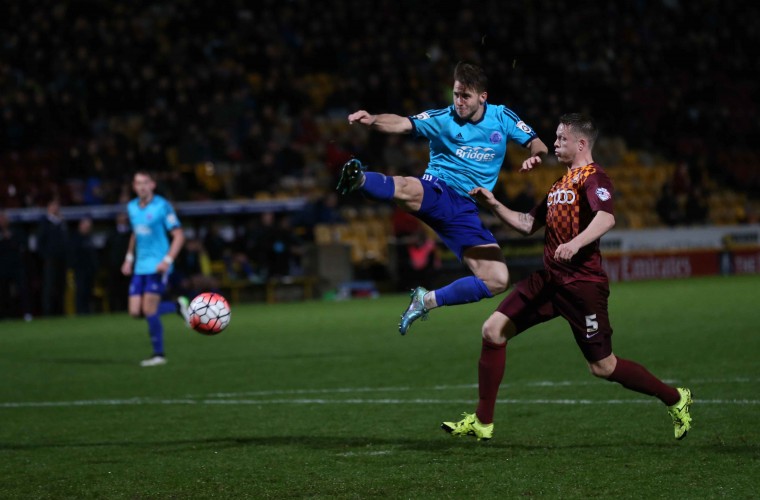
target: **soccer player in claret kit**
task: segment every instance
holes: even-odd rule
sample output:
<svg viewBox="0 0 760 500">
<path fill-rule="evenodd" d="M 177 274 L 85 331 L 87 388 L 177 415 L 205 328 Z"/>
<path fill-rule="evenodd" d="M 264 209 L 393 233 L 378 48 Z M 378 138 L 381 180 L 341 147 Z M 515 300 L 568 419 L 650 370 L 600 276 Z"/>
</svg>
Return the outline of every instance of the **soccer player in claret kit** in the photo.
<svg viewBox="0 0 760 500">
<path fill-rule="evenodd" d="M 129 241 L 127 252 L 121 269 L 123 274 L 132 276 L 129 289 L 128 310 L 132 317 L 146 319 L 154 355 L 140 362 L 142 367 L 152 367 L 166 364 L 163 339 L 163 325 L 159 316 L 168 313 L 179 313 L 189 326 L 188 297 L 179 297 L 176 302 L 161 299 L 167 287 L 168 276 L 172 269 L 172 265 L 183 245 L 185 239 L 180 222 L 171 204 L 162 196 L 154 194 L 155 182 L 151 174 L 145 171 L 140 171 L 134 174 L 133 189 L 138 196 L 127 204 L 127 209 L 133 232 Z M 171 234 L 171 242 L 166 233 Z"/>
<path fill-rule="evenodd" d="M 590 116 L 580 114 L 568 114 L 561 117 L 556 134 L 555 155 L 560 163 L 567 166 L 566 174 L 555 182 L 543 200 L 528 213 L 519 213 L 509 209 L 496 200 L 491 192 L 483 188 L 475 188 L 471 194 L 482 204 L 490 208 L 501 221 L 523 234 L 529 235 L 545 225 L 544 269 L 533 273 L 518 283 L 482 326 L 482 348 L 478 367 L 479 379 L 479 401 L 476 412 L 457 422 L 444 422 L 441 428 L 455 436 L 472 436 L 484 441 L 492 437 L 495 403 L 505 367 L 507 342 L 515 336 L 536 325 L 560 316 L 567 321 L 592 374 L 621 385 L 627 389 L 655 397 L 666 405 L 674 425 L 676 439 L 683 439 L 691 426 L 690 406 L 692 401 L 690 389 L 669 387 L 638 363 L 618 357 L 612 351 L 612 330 L 608 315 L 609 281 L 602 266 L 600 239 L 615 223 L 613 207 L 614 192 L 611 180 L 600 165 L 592 159 L 592 148 L 599 132 Z"/>
</svg>

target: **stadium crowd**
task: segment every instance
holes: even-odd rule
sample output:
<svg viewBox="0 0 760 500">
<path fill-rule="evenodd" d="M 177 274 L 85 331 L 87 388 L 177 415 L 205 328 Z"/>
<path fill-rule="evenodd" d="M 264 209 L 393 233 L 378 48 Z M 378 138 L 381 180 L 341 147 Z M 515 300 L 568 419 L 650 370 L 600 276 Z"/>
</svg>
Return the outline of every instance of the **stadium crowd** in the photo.
<svg viewBox="0 0 760 500">
<path fill-rule="evenodd" d="M 425 159 L 411 142 L 391 136 L 363 135 L 345 123 L 347 114 L 358 108 L 412 115 L 450 102 L 451 71 L 457 60 L 470 60 L 485 67 L 491 81 L 488 99 L 512 106 L 550 144 L 558 115 L 568 111 L 587 111 L 598 119 L 604 136 L 623 138 L 628 146 L 696 166 L 699 171 L 752 192 L 760 191 L 760 157 L 750 142 L 757 134 L 758 83 L 754 73 L 760 9 L 743 3 L 666 0 L 572 4 L 558 0 L 510 2 L 464 0 L 448 7 L 429 0 L 414 2 L 382 0 L 368 4 L 338 1 L 276 0 L 215 2 L 208 0 L 110 1 L 41 0 L 33 2 L 10 2 L 2 7 L 5 28 L 0 31 L 0 208 L 44 207 L 55 198 L 62 206 L 123 203 L 131 197 L 129 178 L 138 167 L 157 171 L 160 191 L 174 201 L 255 197 L 256 193 L 329 191 L 335 184 L 337 169 L 352 156 L 405 173 L 417 173 Z"/>
<path fill-rule="evenodd" d="M 374 164 L 389 159 L 383 148 L 393 139 L 377 137 L 366 147 L 347 130 L 319 126 L 331 118 L 344 119 L 348 111 L 361 107 L 410 114 L 448 103 L 451 68 L 461 58 L 483 64 L 491 77 L 490 99 L 511 105 L 551 141 L 555 117 L 568 110 L 586 110 L 598 119 L 606 136 L 622 136 L 630 146 L 702 164 L 719 175 L 738 176 L 745 186 L 760 187 L 757 170 L 745 167 L 752 161 L 750 138 L 757 133 L 757 83 L 754 72 L 757 8 L 708 0 L 689 2 L 662 0 L 579 5 L 553 0 L 529 2 L 464 1 L 446 9 L 432 2 L 373 1 L 372 7 L 332 0 L 324 2 L 262 0 L 255 7 L 249 2 L 176 1 L 92 2 L 42 0 L 34 2 L 12 2 L 5 6 L 0 63 L 0 135 L 2 206 L 43 206 L 51 196 L 59 196 L 63 205 L 122 201 L 126 193 L 124 180 L 137 166 L 162 171 L 172 199 L 241 196 L 278 189 L 284 177 L 325 181 L 350 154 L 362 155 Z M 185 167 L 209 162 L 239 165 L 227 189 L 209 193 Z M 410 167 L 413 159 L 401 154 L 399 168 Z"/>
</svg>

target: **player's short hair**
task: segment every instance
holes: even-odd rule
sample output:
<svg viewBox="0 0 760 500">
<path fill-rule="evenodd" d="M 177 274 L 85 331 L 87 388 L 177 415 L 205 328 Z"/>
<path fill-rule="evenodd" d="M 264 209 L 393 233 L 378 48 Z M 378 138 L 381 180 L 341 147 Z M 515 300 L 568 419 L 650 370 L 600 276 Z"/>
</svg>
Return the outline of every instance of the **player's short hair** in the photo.
<svg viewBox="0 0 760 500">
<path fill-rule="evenodd" d="M 132 177 L 133 179 L 138 175 L 147 176 L 150 180 L 155 181 L 155 175 L 150 171 L 143 169 L 139 169 L 134 172 L 134 173 Z"/>
<path fill-rule="evenodd" d="M 478 93 L 486 92 L 488 89 L 488 79 L 483 69 L 476 65 L 462 61 L 459 61 L 454 70 L 454 81 L 458 81 L 467 88 L 475 90 Z"/>
<path fill-rule="evenodd" d="M 595 120 L 589 115 L 582 113 L 570 113 L 560 116 L 560 123 L 572 129 L 573 131 L 586 138 L 592 147 L 595 142 L 599 133 Z"/>
</svg>

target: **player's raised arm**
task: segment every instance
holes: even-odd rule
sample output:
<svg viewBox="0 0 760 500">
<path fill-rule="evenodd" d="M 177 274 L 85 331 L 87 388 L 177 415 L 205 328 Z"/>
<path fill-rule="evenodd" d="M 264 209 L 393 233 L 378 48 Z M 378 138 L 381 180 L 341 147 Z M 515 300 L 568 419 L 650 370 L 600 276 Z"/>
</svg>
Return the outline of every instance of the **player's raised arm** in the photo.
<svg viewBox="0 0 760 500">
<path fill-rule="evenodd" d="M 379 114 L 373 115 L 364 110 L 360 110 L 348 115 L 349 124 L 358 123 L 374 128 L 385 133 L 409 133 L 412 129 L 411 121 L 406 117 L 394 114 Z"/>
<path fill-rule="evenodd" d="M 490 191 L 481 187 L 477 187 L 468 193 L 480 203 L 491 210 L 502 222 L 524 235 L 529 235 L 535 232 L 540 226 L 536 222 L 534 217 L 528 213 L 517 212 L 508 208 L 498 201 Z"/>
<path fill-rule="evenodd" d="M 531 170 L 542 163 L 542 157 L 548 153 L 548 148 L 537 136 L 527 145 L 530 151 L 530 155 L 527 159 L 523 161 L 520 172 L 523 172 Z"/>
</svg>

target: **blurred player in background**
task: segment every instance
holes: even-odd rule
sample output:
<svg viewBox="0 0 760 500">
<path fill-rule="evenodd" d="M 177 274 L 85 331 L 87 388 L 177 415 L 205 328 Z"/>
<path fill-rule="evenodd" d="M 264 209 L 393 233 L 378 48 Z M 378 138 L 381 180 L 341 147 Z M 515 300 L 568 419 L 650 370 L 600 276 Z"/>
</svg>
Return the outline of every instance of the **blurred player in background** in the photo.
<svg viewBox="0 0 760 500">
<path fill-rule="evenodd" d="M 176 303 L 171 301 L 161 301 L 167 286 L 168 276 L 185 240 L 179 219 L 170 203 L 161 196 L 154 194 L 155 182 L 150 173 L 141 170 L 134 174 L 133 189 L 138 196 L 127 204 L 127 209 L 133 232 L 129 241 L 127 252 L 121 268 L 123 275 L 132 275 L 129 291 L 128 307 L 130 315 L 136 318 L 143 317 L 147 320 L 153 355 L 141 362 L 141 366 L 150 367 L 166 364 L 163 341 L 163 325 L 160 318 L 161 314 L 179 312 L 188 324 L 188 298 L 179 296 Z M 167 231 L 171 237 L 170 242 Z"/>
<path fill-rule="evenodd" d="M 605 172 L 592 158 L 592 150 L 598 131 L 592 119 L 582 114 L 562 115 L 556 134 L 555 155 L 560 163 L 567 166 L 567 173 L 556 181 L 542 201 L 527 213 L 518 213 L 504 206 L 485 188 L 475 188 L 471 194 L 494 213 L 501 221 L 527 236 L 545 225 L 544 269 L 536 272 L 519 282 L 482 327 L 482 348 L 479 364 L 479 403 L 474 414 L 464 414 L 465 418 L 457 422 L 444 422 L 441 427 L 455 436 L 469 435 L 484 441 L 492 437 L 494 409 L 499 386 L 504 375 L 507 341 L 531 327 L 560 316 L 568 322 L 592 374 L 619 384 L 630 390 L 656 397 L 666 405 L 674 423 L 676 439 L 683 439 L 691 426 L 690 406 L 692 402 L 690 389 L 669 387 L 639 364 L 616 356 L 612 353 L 611 330 L 608 314 L 609 279 L 602 267 L 599 239 L 614 226 L 612 182 Z"/>
<path fill-rule="evenodd" d="M 508 142 L 513 141 L 530 150 L 530 157 L 523 162 L 521 170 L 526 171 L 541 163 L 541 156 L 549 151 L 532 129 L 511 110 L 502 105 L 492 105 L 487 102 L 488 78 L 480 67 L 460 62 L 454 70 L 453 105 L 407 117 L 391 114 L 373 114 L 360 110 L 347 116 L 350 124 L 359 123 L 385 133 L 397 134 L 408 133 L 430 140 L 430 161 L 422 178 L 403 176 L 388 177 L 380 173 L 368 172 L 358 159 L 352 159 L 343 166 L 337 189 L 342 195 L 356 190 L 374 200 L 392 200 L 401 208 L 413 214 L 434 229 L 441 239 L 474 274 L 432 291 L 417 286 L 412 292 L 411 303 L 400 319 L 399 331 L 404 336 L 412 323 L 419 318 L 426 319 L 428 311 L 439 306 L 471 303 L 500 293 L 507 289 L 509 275 L 503 254 L 495 238 L 480 221 L 477 205 L 469 193 L 474 187 L 485 186 L 493 190 L 506 155 Z"/>
</svg>

